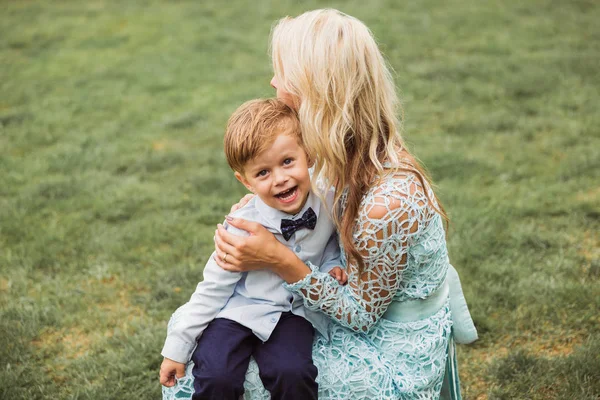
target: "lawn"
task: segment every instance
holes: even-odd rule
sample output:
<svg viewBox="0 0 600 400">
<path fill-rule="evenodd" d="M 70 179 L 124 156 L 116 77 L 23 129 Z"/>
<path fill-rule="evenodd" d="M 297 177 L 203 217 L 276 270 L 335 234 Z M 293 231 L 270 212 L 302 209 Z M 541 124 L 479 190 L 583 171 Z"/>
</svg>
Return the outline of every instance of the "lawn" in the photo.
<svg viewBox="0 0 600 400">
<path fill-rule="evenodd" d="M 230 172 L 222 152 L 222 137 L 227 116 L 246 99 L 272 96 L 268 37 L 273 20 L 314 8 L 336 7 L 363 20 L 373 31 L 395 72 L 404 107 L 406 141 L 431 172 L 452 221 L 448 236 L 451 261 L 459 272 L 481 338 L 475 345 L 458 348 L 464 399 L 596 399 L 600 398 L 600 36 L 600 4 L 592 0 L 550 1 L 451 0 L 343 2 L 295 1 L 2 1 L 0 10 L 0 399 L 109 399 L 160 398 L 158 373 L 167 320 L 174 309 L 187 300 L 202 276 L 202 268 L 211 251 L 214 228 L 245 191 Z"/>
</svg>

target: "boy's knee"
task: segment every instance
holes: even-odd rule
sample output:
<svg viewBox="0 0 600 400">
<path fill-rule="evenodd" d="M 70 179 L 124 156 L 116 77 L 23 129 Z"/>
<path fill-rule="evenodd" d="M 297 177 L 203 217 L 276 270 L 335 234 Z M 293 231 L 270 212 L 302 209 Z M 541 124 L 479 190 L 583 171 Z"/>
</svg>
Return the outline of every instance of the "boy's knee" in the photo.
<svg viewBox="0 0 600 400">
<path fill-rule="evenodd" d="M 273 369 L 266 374 L 260 376 L 266 388 L 271 392 L 271 397 L 275 399 L 298 400 L 317 399 L 318 386 L 316 382 L 317 374 L 317 369 L 310 360 L 307 362 L 291 362 L 285 363 Z"/>
<path fill-rule="evenodd" d="M 195 393 L 193 399 L 218 398 L 228 399 L 239 397 L 243 392 L 243 381 L 241 382 L 232 379 L 231 373 L 225 370 L 212 368 L 214 369 L 207 369 L 195 373 L 194 388 Z"/>
<path fill-rule="evenodd" d="M 290 382 L 293 382 L 298 380 L 313 381 L 317 378 L 317 369 L 311 360 L 307 360 L 305 361 L 289 362 L 280 364 L 274 371 L 275 378 Z"/>
</svg>

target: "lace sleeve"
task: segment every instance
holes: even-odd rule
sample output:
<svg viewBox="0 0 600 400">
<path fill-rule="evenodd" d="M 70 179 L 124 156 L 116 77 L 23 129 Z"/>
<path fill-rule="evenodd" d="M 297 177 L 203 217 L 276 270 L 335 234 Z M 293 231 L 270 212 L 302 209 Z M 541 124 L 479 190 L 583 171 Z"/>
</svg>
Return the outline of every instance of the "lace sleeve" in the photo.
<svg viewBox="0 0 600 400">
<path fill-rule="evenodd" d="M 403 180 L 396 179 L 373 190 L 364 198 L 355 229 L 354 237 L 357 249 L 363 256 L 365 267 L 359 277 L 357 265 L 351 264 L 347 266 L 349 277 L 347 286 L 340 286 L 335 279 L 311 266 L 312 272 L 301 281 L 288 285 L 288 289 L 302 295 L 307 308 L 324 312 L 341 324 L 357 331 L 368 332 L 384 313 L 398 290 L 407 260 L 407 252 L 413 236 L 417 235 L 425 217 L 427 201 L 420 185 L 404 176 Z M 397 182 L 406 183 L 398 189 Z"/>
</svg>

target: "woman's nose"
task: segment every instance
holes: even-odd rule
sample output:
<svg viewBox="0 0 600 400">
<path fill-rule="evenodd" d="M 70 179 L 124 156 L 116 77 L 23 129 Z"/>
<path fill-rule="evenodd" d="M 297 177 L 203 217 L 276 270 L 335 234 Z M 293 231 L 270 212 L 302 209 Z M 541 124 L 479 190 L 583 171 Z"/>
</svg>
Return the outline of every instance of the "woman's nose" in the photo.
<svg viewBox="0 0 600 400">
<path fill-rule="evenodd" d="M 274 88 L 275 89 L 277 89 L 277 82 L 275 77 L 273 77 L 270 82 L 270 86 Z"/>
</svg>

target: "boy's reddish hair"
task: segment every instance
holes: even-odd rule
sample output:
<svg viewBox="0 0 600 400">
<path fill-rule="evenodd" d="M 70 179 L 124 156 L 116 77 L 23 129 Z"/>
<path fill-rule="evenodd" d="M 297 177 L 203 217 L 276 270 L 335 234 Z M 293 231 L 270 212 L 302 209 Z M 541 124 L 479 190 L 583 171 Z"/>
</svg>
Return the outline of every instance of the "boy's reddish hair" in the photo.
<svg viewBox="0 0 600 400">
<path fill-rule="evenodd" d="M 298 143 L 302 144 L 300 125 L 296 112 L 277 99 L 255 99 L 242 104 L 230 117 L 227 124 L 224 140 L 224 149 L 227 161 L 231 168 L 236 172 L 243 173 L 246 163 L 253 159 L 269 147 L 279 134 L 286 134 L 296 138 Z"/>
</svg>

